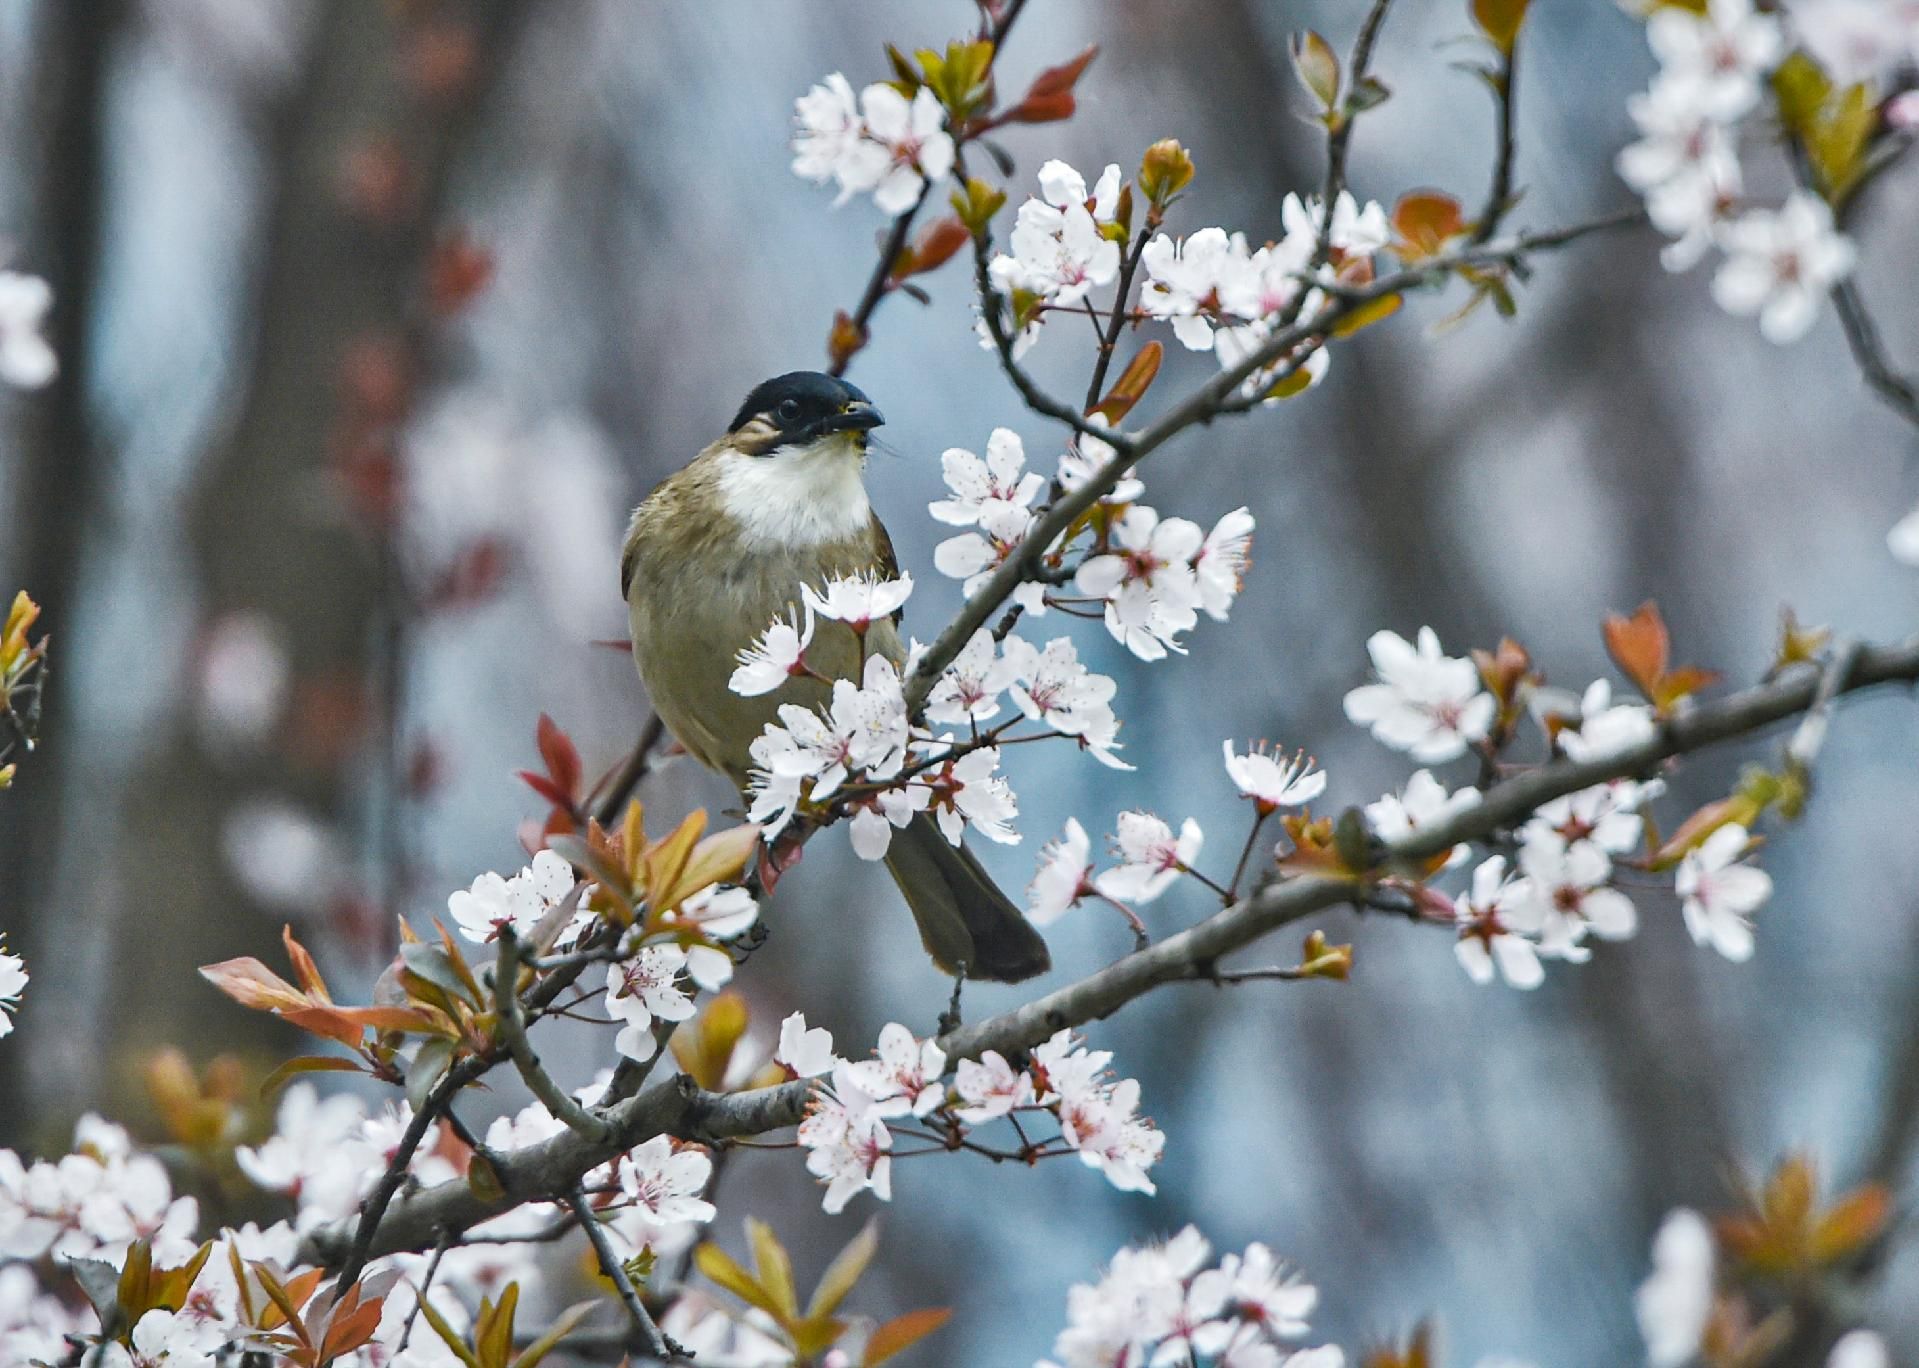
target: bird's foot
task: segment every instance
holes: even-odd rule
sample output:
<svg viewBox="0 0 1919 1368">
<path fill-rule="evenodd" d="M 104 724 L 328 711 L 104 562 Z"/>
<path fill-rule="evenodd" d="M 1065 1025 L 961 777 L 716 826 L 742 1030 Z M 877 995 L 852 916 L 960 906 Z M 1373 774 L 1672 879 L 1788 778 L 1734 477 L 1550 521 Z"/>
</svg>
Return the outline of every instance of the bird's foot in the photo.
<svg viewBox="0 0 1919 1368">
<path fill-rule="evenodd" d="M 961 999 L 966 967 L 962 962 L 957 967 L 952 990 L 947 1007 L 939 1018 L 937 1025 L 937 1034 L 942 1036 L 959 1029 L 963 1022 L 961 1015 Z"/>
</svg>

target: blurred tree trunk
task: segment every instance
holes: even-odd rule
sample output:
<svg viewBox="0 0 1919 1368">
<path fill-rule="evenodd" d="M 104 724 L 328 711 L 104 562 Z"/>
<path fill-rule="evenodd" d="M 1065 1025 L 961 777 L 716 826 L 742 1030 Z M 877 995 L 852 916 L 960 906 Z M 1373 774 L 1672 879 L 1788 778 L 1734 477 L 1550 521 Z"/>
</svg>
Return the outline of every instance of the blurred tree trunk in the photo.
<svg viewBox="0 0 1919 1368">
<path fill-rule="evenodd" d="M 18 432 L 21 460 L 6 561 L 16 582 L 0 584 L 0 599 L 10 600 L 15 588 L 26 588 L 46 610 L 42 622 L 55 644 L 42 721 L 43 747 L 23 764 L 19 782 L 0 806 L 0 865 L 5 903 L 0 922 L 13 947 L 34 957 L 58 951 L 51 885 L 62 817 L 63 776 L 68 758 L 59 738 L 73 701 L 59 649 L 62 631 L 72 622 L 103 459 L 90 413 L 90 323 L 101 240 L 103 110 L 108 66 L 125 18 L 125 0 L 101 0 L 93 4 L 52 3 L 42 6 L 46 34 L 35 64 L 40 86 L 30 102 L 35 124 L 48 130 L 27 183 L 36 185 L 40 212 L 21 266 L 44 272 L 56 297 L 49 333 L 62 371 L 47 393 L 22 401 L 27 410 Z M 0 1097 L 22 1098 L 23 1051 L 0 1052 Z M 31 1109 L 0 1107 L 0 1144 L 16 1139 Z"/>
<path fill-rule="evenodd" d="M 317 20 L 303 78 L 283 114 L 269 168 L 275 184 L 254 290 L 252 365 L 230 427 L 202 467 L 185 526 L 203 619 L 244 608 L 278 626 L 291 654 L 294 714 L 288 743 L 240 757 L 211 749 L 185 705 L 130 780 L 115 861 L 113 922 L 113 982 L 102 986 L 101 1046 L 111 1087 L 134 1079 L 139 1061 L 158 1044 L 180 1044 L 195 1061 L 265 1035 L 263 1019 L 222 999 L 194 973 L 199 964 L 251 953 L 284 968 L 276 913 L 253 905 L 223 855 L 224 824 L 237 799 L 281 799 L 349 833 L 368 791 L 366 738 L 379 730 L 350 700 L 373 697 L 382 644 L 375 629 L 387 594 L 380 527 L 355 523 L 338 491 L 347 404 L 377 410 L 355 433 L 391 452 L 414 368 L 426 260 L 450 168 L 511 42 L 513 5 L 456 2 L 398 7 L 334 0 Z M 25 1115 L 69 1114 L 91 1098 L 58 1095 L 28 1098 Z"/>
</svg>

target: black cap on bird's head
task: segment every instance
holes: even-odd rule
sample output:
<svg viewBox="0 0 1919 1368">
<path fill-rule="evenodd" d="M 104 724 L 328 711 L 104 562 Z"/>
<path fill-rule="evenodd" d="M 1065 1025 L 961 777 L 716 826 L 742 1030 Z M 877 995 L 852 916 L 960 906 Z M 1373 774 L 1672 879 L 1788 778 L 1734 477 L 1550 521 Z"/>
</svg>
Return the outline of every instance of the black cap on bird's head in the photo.
<svg viewBox="0 0 1919 1368">
<path fill-rule="evenodd" d="M 820 372 L 796 371 L 777 376 L 758 385 L 747 395 L 728 430 L 732 434 L 757 424 L 772 436 L 761 449 L 762 454 L 784 446 L 808 444 L 835 432 L 864 433 L 884 423 L 881 414 L 862 391 L 846 381 Z"/>
</svg>

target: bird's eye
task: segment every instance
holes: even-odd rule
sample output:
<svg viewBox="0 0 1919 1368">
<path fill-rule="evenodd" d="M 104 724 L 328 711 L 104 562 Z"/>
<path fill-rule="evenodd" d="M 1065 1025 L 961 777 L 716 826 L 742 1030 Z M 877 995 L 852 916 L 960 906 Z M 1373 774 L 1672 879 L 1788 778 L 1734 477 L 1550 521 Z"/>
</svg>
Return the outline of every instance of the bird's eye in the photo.
<svg viewBox="0 0 1919 1368">
<path fill-rule="evenodd" d="M 787 398 L 778 404 L 776 414 L 783 424 L 792 424 L 798 421 L 801 415 L 801 406 L 798 400 L 791 398 Z"/>
</svg>

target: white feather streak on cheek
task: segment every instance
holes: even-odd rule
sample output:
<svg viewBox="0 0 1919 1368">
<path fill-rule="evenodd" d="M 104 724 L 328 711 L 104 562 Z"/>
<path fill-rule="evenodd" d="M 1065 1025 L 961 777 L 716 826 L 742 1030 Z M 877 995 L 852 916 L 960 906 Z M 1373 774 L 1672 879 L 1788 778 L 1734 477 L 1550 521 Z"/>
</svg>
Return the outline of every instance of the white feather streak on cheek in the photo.
<svg viewBox="0 0 1919 1368">
<path fill-rule="evenodd" d="M 719 463 L 718 484 L 723 504 L 749 541 L 771 547 L 807 546 L 843 540 L 866 530 L 872 513 L 861 479 L 865 454 L 845 435 L 834 435 L 803 449 L 785 449 L 760 458 L 731 452 Z"/>
</svg>

